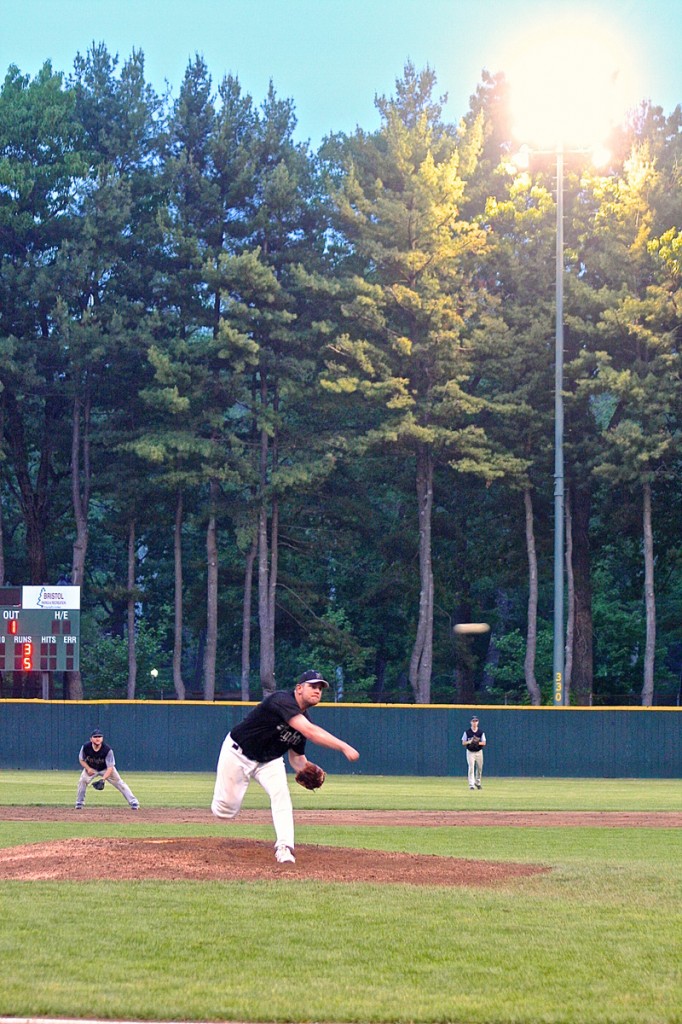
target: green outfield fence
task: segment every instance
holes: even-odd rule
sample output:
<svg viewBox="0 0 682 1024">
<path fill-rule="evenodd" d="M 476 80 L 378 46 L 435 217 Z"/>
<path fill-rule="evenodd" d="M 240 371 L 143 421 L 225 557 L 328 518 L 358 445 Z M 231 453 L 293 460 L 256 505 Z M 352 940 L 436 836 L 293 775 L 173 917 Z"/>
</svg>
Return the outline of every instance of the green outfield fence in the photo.
<svg viewBox="0 0 682 1024">
<path fill-rule="evenodd" d="M 358 747 L 362 760 L 352 764 L 336 752 L 324 750 L 324 765 L 330 772 L 375 775 L 409 775 L 445 776 L 462 774 L 465 757 L 460 738 L 475 711 L 489 740 L 485 753 L 486 775 L 535 777 L 682 778 L 682 708 L 581 708 L 433 705 L 361 705 L 329 703 L 318 706 L 310 717 L 318 724 Z M 77 753 L 95 726 L 101 727 L 123 771 L 213 771 L 224 735 L 248 713 L 253 704 L 226 702 L 95 701 L 53 701 L 0 699 L 0 769 L 68 770 L 78 768 Z"/>
</svg>

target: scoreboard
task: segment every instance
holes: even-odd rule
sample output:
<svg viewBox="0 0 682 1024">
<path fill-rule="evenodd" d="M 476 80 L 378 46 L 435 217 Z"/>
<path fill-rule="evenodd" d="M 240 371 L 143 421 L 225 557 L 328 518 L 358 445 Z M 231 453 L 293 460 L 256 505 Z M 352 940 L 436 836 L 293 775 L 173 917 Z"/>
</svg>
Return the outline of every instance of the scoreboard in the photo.
<svg viewBox="0 0 682 1024">
<path fill-rule="evenodd" d="M 80 586 L 19 586 L 15 587 L 0 587 L 0 671 L 13 672 L 33 672 L 77 671 L 79 667 L 80 629 Z"/>
</svg>

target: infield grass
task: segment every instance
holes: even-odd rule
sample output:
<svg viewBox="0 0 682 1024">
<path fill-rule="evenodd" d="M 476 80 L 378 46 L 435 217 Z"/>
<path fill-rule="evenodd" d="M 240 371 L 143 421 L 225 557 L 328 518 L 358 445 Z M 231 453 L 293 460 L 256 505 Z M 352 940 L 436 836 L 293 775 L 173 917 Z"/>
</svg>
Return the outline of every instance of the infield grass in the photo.
<svg viewBox="0 0 682 1024">
<path fill-rule="evenodd" d="M 460 778 L 430 777 L 335 775 L 329 778 L 322 789 L 312 794 L 291 786 L 295 807 L 320 809 L 419 810 L 584 811 L 649 811 L 682 810 L 682 784 L 680 780 L 616 779 L 496 778 L 484 779 L 484 789 L 474 792 L 469 791 L 464 773 Z M 210 808 L 215 773 L 125 773 L 124 777 L 144 806 Z M 74 805 L 78 772 L 49 771 L 0 770 L 0 805 L 39 806 Z M 100 795 L 87 791 L 88 807 L 100 802 L 121 805 L 122 797 L 108 785 Z M 268 799 L 257 784 L 248 789 L 244 807 L 268 807 Z"/>
<path fill-rule="evenodd" d="M 302 1021 L 483 1024 L 680 1024 L 682 1020 L 682 830 L 561 827 L 300 827 L 298 842 L 454 856 L 541 863 L 552 867 L 550 874 L 514 881 L 498 889 L 325 884 L 295 879 L 270 882 L 0 883 L 0 1014 L 22 1017 L 48 1016 L 162 1020 Z M 490 779 L 482 793 L 468 793 L 464 780 L 343 777 L 332 778 L 319 794 L 294 793 L 296 806 L 409 809 L 478 809 L 681 810 L 682 792 L 678 781 Z M 95 856 L 107 860 L 107 836 L 224 835 L 272 839 L 272 826 L 153 824 L 132 815 L 119 823 L 0 821 L 0 846 L 90 835 Z M 124 775 L 145 806 L 208 806 L 212 776 Z M 72 804 L 75 773 L 1 772 L 0 804 L 45 804 L 49 786 L 53 804 Z M 244 806 L 268 805 L 254 785 Z M 111 804 L 121 803 L 120 795 L 111 789 Z"/>
</svg>

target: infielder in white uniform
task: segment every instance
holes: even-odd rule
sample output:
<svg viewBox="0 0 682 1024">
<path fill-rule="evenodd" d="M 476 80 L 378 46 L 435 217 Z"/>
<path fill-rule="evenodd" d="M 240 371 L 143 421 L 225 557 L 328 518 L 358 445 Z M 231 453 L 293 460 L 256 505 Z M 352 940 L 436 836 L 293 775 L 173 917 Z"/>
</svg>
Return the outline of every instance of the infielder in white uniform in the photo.
<svg viewBox="0 0 682 1024">
<path fill-rule="evenodd" d="M 462 734 L 462 745 L 465 746 L 468 769 L 468 783 L 470 789 L 482 789 L 483 749 L 486 744 L 485 733 L 479 729 L 479 719 L 473 715 L 469 728 Z"/>
</svg>

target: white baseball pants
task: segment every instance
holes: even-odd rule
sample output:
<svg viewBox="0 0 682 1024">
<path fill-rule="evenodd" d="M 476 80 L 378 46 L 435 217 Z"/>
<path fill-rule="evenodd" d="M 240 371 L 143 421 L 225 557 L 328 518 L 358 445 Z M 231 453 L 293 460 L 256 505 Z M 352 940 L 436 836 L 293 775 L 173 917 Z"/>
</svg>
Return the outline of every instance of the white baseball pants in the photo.
<svg viewBox="0 0 682 1024">
<path fill-rule="evenodd" d="M 470 788 L 480 785 L 483 766 L 483 749 L 476 751 L 467 750 L 466 754 L 468 769 L 468 781 Z"/>
<path fill-rule="evenodd" d="M 228 733 L 223 743 L 219 757 L 211 810 L 214 815 L 221 818 L 233 818 L 238 814 L 251 779 L 255 779 L 267 793 L 270 799 L 272 817 L 276 835 L 276 846 L 285 845 L 294 849 L 294 830 L 293 807 L 289 790 L 284 759 L 280 758 L 267 762 L 259 762 L 248 759 Z"/>
<path fill-rule="evenodd" d="M 124 782 L 115 768 L 105 781 L 114 786 L 124 797 L 132 808 L 136 809 L 139 805 L 139 802 L 125 782 Z M 76 801 L 76 808 L 80 808 L 84 806 L 87 787 L 98 778 L 102 778 L 102 773 L 91 775 L 84 769 L 79 778 Z"/>
</svg>

